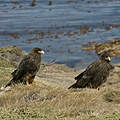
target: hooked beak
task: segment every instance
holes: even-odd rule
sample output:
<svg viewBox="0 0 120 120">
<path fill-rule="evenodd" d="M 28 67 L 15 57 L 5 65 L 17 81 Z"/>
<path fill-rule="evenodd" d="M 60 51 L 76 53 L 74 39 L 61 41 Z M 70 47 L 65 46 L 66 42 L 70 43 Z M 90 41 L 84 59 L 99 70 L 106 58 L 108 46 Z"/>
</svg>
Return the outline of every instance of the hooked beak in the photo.
<svg viewBox="0 0 120 120">
<path fill-rule="evenodd" d="M 42 54 L 46 53 L 42 50 L 37 52 L 40 54 Z"/>
<path fill-rule="evenodd" d="M 110 62 L 111 60 L 111 58 L 110 57 L 106 57 L 105 60 Z"/>
</svg>

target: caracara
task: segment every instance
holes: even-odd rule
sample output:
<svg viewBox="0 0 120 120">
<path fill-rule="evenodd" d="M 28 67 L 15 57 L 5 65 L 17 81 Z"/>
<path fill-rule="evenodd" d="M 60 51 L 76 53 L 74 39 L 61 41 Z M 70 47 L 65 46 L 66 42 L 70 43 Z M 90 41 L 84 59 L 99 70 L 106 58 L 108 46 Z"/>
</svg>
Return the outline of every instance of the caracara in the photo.
<svg viewBox="0 0 120 120">
<path fill-rule="evenodd" d="M 39 48 L 33 48 L 28 55 L 25 56 L 20 63 L 17 68 L 12 74 L 11 72 L 13 79 L 12 77 L 12 81 L 11 79 L 4 88 L 8 87 L 9 86 L 14 85 L 18 83 L 22 83 L 27 85 L 28 87 L 31 83 L 32 85 L 33 79 L 34 81 L 35 76 L 38 71 L 40 67 L 41 61 L 41 54 L 45 52 L 41 49 Z"/>
<path fill-rule="evenodd" d="M 106 82 L 107 78 L 109 75 L 110 71 L 114 68 L 110 62 L 110 58 L 107 52 L 103 53 L 102 55 L 100 55 L 98 59 L 88 66 L 86 70 L 78 75 L 79 76 L 75 77 L 75 80 L 77 80 L 76 83 L 69 87 L 68 89 L 73 88 L 86 88 L 84 87 L 93 88 L 97 88 L 102 84 L 105 82 Z"/>
</svg>

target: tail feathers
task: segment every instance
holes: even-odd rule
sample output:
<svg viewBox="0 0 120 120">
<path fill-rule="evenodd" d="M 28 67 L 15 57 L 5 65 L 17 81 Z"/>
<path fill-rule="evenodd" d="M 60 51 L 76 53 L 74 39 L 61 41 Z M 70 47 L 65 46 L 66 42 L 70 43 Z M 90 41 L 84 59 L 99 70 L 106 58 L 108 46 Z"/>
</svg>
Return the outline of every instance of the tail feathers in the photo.
<svg viewBox="0 0 120 120">
<path fill-rule="evenodd" d="M 81 73 L 73 79 L 77 80 L 80 80 L 83 76 L 85 72 L 85 71 Z"/>
<path fill-rule="evenodd" d="M 14 77 L 16 74 L 17 70 L 13 70 L 15 71 L 10 74 Z"/>
<path fill-rule="evenodd" d="M 6 84 L 4 88 L 6 88 L 7 87 L 15 84 L 14 79 L 11 80 Z"/>
<path fill-rule="evenodd" d="M 75 88 L 79 88 L 77 84 L 78 83 L 75 83 L 68 88 L 68 89 Z"/>
</svg>

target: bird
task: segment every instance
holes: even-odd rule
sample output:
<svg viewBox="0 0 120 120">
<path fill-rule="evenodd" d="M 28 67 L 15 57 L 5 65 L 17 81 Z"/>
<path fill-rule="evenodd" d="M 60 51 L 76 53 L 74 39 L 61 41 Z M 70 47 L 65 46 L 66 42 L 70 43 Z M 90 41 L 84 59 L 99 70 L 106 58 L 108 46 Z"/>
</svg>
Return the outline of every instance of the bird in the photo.
<svg viewBox="0 0 120 120">
<path fill-rule="evenodd" d="M 19 64 L 16 70 L 13 70 L 15 71 L 11 73 L 11 74 L 13 78 L 6 84 L 4 88 L 6 88 L 6 87 L 20 83 L 22 83 L 28 86 L 30 86 L 33 82 L 37 72 L 39 71 L 41 62 L 41 54 L 44 54 L 44 51 L 40 48 L 36 48 L 38 47 L 34 48 L 29 52 L 29 54 L 24 57 Z"/>
<path fill-rule="evenodd" d="M 106 52 L 102 53 L 100 56 L 99 54 L 99 58 L 92 63 L 87 67 L 85 71 L 84 71 L 74 78 L 76 81 L 76 83 L 75 83 L 68 88 L 68 89 L 73 88 L 92 88 L 96 89 L 98 88 L 99 90 L 99 86 L 104 83 L 106 82 L 107 78 L 109 75 L 110 71 L 114 69 L 114 67 L 111 63 L 111 59 L 108 53 Z"/>
</svg>

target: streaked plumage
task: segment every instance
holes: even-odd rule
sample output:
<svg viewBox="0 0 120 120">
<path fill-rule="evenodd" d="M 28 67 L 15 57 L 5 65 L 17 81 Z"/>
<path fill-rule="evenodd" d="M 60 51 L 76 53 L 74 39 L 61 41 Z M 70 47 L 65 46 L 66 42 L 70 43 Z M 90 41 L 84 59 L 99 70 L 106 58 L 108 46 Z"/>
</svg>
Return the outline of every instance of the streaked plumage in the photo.
<svg viewBox="0 0 120 120">
<path fill-rule="evenodd" d="M 28 84 L 26 85 L 32 84 L 33 80 L 34 80 L 35 76 L 38 71 L 40 67 L 41 59 L 41 54 L 45 52 L 41 49 L 39 48 L 33 48 L 28 55 L 25 56 L 18 66 L 16 70 L 12 73 L 11 73 L 13 77 L 13 79 L 7 83 L 7 85 L 5 87 L 9 86 L 13 84 L 19 83 Z"/>
<path fill-rule="evenodd" d="M 70 88 L 83 88 L 87 87 L 92 88 L 98 88 L 102 83 L 106 82 L 108 75 L 109 77 L 109 72 L 114 68 L 110 62 L 110 58 L 107 53 L 102 54 L 99 58 L 100 59 L 98 59 L 88 66 L 86 70 L 78 75 L 76 78 L 75 76 L 75 80 L 77 80 L 76 83 L 69 87 Z"/>
</svg>

